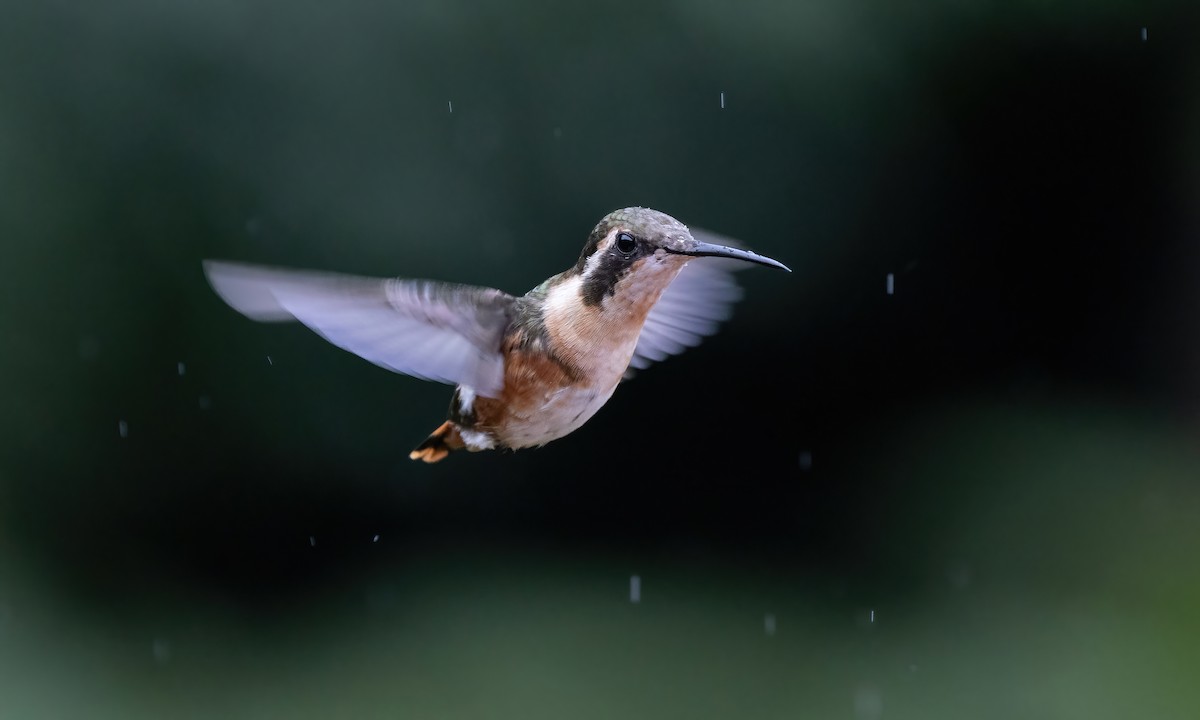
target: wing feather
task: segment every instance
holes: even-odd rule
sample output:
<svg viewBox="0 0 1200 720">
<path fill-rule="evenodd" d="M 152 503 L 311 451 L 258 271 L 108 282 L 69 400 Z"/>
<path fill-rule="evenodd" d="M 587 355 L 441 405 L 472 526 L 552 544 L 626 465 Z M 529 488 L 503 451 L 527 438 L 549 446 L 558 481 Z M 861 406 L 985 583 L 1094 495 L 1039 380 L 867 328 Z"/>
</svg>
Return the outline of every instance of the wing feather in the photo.
<svg viewBox="0 0 1200 720">
<path fill-rule="evenodd" d="M 715 258 L 697 258 L 686 265 L 667 288 L 649 313 L 641 331 L 630 365 L 631 369 L 641 369 L 697 345 L 706 337 L 716 332 L 720 323 L 731 315 L 733 306 L 743 295 L 732 273 L 748 266 L 745 262 Z M 736 247 L 741 246 L 735 241 L 694 229 L 691 234 L 699 240 Z"/>
<path fill-rule="evenodd" d="M 386 279 L 283 269 L 218 261 L 206 261 L 203 265 L 211 286 L 229 305 L 251 319 L 267 322 L 298 320 L 330 342 L 388 370 L 430 380 L 469 386 L 482 396 L 496 397 L 502 388 L 504 364 L 500 350 L 503 334 L 514 312 L 515 298 L 496 289 L 420 280 Z"/>
</svg>

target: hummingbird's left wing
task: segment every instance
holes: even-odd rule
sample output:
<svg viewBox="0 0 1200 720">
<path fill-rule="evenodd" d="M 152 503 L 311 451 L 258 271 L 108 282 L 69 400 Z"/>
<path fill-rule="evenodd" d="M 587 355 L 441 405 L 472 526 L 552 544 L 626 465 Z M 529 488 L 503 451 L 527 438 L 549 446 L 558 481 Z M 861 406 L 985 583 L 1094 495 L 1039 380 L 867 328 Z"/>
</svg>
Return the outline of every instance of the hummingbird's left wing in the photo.
<svg viewBox="0 0 1200 720">
<path fill-rule="evenodd" d="M 270 322 L 297 320 L 332 343 L 386 369 L 415 377 L 471 387 L 481 396 L 497 397 L 503 385 L 504 362 L 500 350 L 502 336 L 512 316 L 515 298 L 497 289 L 421 280 L 387 279 L 283 269 L 228 262 L 204 261 L 204 269 L 213 288 L 230 306 L 254 320 Z"/>
<path fill-rule="evenodd" d="M 659 300 L 650 310 L 639 336 L 626 378 L 632 377 L 633 369 L 641 369 L 699 344 L 703 338 L 715 333 L 720 323 L 731 315 L 733 305 L 742 295 L 741 289 L 733 278 L 733 272 L 746 267 L 746 263 L 718 258 L 696 258 L 688 263 L 664 291 Z M 741 247 L 736 241 L 693 228 L 691 232 L 697 240 L 733 247 Z"/>
</svg>

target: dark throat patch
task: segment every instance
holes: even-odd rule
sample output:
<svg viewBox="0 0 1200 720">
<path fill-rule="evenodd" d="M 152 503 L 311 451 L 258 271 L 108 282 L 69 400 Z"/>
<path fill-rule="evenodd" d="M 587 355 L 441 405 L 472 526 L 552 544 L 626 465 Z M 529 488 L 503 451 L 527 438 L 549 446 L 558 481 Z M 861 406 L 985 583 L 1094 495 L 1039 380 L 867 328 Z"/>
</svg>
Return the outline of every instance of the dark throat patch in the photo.
<svg viewBox="0 0 1200 720">
<path fill-rule="evenodd" d="M 611 297 L 615 292 L 616 285 L 630 270 L 632 266 L 632 260 L 609 253 L 598 258 L 598 264 L 590 274 L 584 276 L 580 291 L 583 303 L 588 306 L 595 306 L 600 305 L 605 297 Z"/>
</svg>

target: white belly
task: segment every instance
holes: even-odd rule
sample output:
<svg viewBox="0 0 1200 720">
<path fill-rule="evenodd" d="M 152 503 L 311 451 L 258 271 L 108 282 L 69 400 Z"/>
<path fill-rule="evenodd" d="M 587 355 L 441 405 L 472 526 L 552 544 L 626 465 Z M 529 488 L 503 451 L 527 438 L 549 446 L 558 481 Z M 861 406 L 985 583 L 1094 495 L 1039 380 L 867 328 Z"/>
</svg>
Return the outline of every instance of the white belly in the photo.
<svg viewBox="0 0 1200 720">
<path fill-rule="evenodd" d="M 498 438 L 501 443 L 514 449 L 539 446 L 569 434 L 583 425 L 604 405 L 616 389 L 615 383 L 605 389 L 574 386 L 562 387 L 548 393 L 539 407 L 532 407 L 530 412 L 515 412 L 510 414 L 502 437 Z"/>
</svg>

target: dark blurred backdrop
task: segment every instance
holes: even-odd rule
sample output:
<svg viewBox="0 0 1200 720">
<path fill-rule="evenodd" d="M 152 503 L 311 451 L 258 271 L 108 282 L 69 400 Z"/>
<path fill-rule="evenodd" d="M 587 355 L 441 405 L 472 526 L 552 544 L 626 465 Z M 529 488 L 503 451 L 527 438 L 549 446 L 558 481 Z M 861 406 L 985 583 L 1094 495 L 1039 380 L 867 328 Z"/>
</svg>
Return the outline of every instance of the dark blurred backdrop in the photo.
<svg viewBox="0 0 1200 720">
<path fill-rule="evenodd" d="M 1200 249 L 1200 14 L 1192 2 L 1159 2 L 610 2 L 571 7 L 547 2 L 48 1 L 4 4 L 0 35 L 0 379 L 0 717 L 411 717 L 1196 718 L 1200 583 Z M 411 463 L 406 452 L 442 420 L 450 388 L 392 375 L 332 347 L 299 326 L 257 326 L 231 311 L 205 285 L 202 257 L 486 284 L 519 294 L 572 263 L 593 223 L 609 210 L 636 203 L 739 239 L 796 270 L 741 272 L 746 297 L 722 332 L 698 348 L 638 375 L 582 430 L 537 452 L 457 454 L 435 467 Z"/>
</svg>

